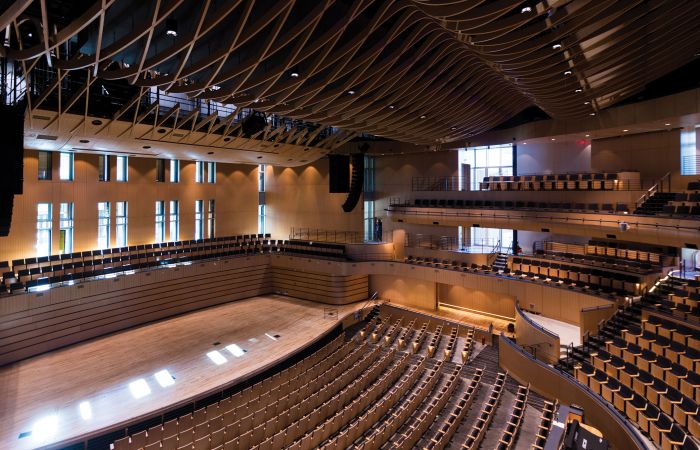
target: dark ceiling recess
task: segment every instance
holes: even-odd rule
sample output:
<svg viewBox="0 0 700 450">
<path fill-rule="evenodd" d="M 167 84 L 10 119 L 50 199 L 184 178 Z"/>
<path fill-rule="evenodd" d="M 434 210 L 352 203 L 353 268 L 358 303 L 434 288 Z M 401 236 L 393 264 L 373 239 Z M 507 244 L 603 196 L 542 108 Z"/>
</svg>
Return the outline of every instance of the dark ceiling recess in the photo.
<svg viewBox="0 0 700 450">
<path fill-rule="evenodd" d="M 518 126 L 526 123 L 543 120 L 551 119 L 552 118 L 537 106 L 531 106 L 518 113 L 518 114 L 494 127 L 493 129 L 496 130 L 506 129 Z"/>
<path fill-rule="evenodd" d="M 645 86 L 643 91 L 617 104 L 619 105 L 628 104 L 661 97 L 674 94 L 688 90 L 695 89 L 700 87 L 700 53 L 693 61 L 664 76 L 652 81 Z M 700 42 L 698 46 L 700 50 Z"/>
</svg>

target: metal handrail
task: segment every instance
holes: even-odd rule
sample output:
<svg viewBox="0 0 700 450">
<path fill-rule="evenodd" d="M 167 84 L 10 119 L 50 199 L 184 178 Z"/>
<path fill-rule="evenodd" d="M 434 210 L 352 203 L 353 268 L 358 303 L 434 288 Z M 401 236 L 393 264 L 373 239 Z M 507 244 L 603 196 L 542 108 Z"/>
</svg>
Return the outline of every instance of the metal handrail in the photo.
<svg viewBox="0 0 700 450">
<path fill-rule="evenodd" d="M 638 199 L 635 203 L 636 208 L 641 207 L 645 201 L 652 197 L 655 193 L 660 192 L 664 192 L 664 183 L 668 183 L 668 192 L 670 192 L 671 182 L 671 172 L 669 171 L 662 177 Z"/>
</svg>

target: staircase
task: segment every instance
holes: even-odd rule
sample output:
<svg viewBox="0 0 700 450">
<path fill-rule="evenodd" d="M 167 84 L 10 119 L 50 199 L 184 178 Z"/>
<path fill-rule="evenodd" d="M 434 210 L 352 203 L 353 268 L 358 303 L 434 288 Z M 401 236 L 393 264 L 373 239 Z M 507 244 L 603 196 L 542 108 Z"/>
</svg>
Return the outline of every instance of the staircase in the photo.
<svg viewBox="0 0 700 450">
<path fill-rule="evenodd" d="M 508 261 L 508 257 L 506 254 L 502 253 L 497 253 L 496 258 L 493 264 L 493 269 L 496 271 L 504 271 L 507 267 Z"/>
<path fill-rule="evenodd" d="M 644 201 L 634 212 L 634 214 L 647 215 L 655 215 L 663 212 L 663 207 L 675 198 L 676 194 L 667 192 L 656 192 Z"/>
<path fill-rule="evenodd" d="M 561 359 L 557 363 L 555 367 L 568 372 L 574 376 L 574 367 L 577 362 L 589 362 L 591 352 L 599 350 L 605 350 L 606 345 L 605 342 L 614 338 L 622 338 L 622 329 L 627 329 L 632 326 L 637 328 L 641 326 L 641 308 L 639 304 L 635 304 L 628 308 L 621 309 L 609 320 L 605 324 L 600 330 L 598 334 L 589 336 L 583 344 L 573 348 Z"/>
</svg>

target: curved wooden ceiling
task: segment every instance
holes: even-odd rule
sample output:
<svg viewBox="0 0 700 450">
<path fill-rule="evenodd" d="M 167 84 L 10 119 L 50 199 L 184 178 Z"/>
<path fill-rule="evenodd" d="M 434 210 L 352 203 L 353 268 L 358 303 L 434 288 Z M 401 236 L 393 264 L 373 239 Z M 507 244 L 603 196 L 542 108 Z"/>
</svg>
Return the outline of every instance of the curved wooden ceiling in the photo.
<svg viewBox="0 0 700 450">
<path fill-rule="evenodd" d="M 694 0 L 553 0 L 540 1 L 496 0 L 322 0 L 316 2 L 259 0 L 121 0 L 75 1 L 74 18 L 54 17 L 51 6 L 71 7 L 71 1 L 17 0 L 0 14 L 0 27 L 11 31 L 7 56 L 28 65 L 43 58 L 53 67 L 64 71 L 87 70 L 105 80 L 121 80 L 140 87 L 156 87 L 173 94 L 226 103 L 302 120 L 419 144 L 437 144 L 458 140 L 488 130 L 534 104 L 554 118 L 586 117 L 642 90 L 645 84 L 689 62 L 700 49 L 700 1 Z M 175 19 L 177 36 L 167 35 Z"/>
</svg>

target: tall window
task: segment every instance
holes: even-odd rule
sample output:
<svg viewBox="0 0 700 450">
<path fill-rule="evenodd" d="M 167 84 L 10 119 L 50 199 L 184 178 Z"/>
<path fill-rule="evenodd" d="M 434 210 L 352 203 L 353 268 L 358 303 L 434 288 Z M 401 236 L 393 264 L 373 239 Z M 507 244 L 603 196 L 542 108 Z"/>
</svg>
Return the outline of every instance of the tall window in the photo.
<svg viewBox="0 0 700 450">
<path fill-rule="evenodd" d="M 166 160 L 162 159 L 157 159 L 156 162 L 156 182 L 164 182 L 165 180 L 165 164 Z"/>
<path fill-rule="evenodd" d="M 124 182 L 128 181 L 128 156 L 116 156 L 116 178 L 118 182 Z"/>
<path fill-rule="evenodd" d="M 116 247 L 126 247 L 128 239 L 128 202 L 124 201 L 116 202 L 115 218 L 116 220 Z"/>
<path fill-rule="evenodd" d="M 110 180 L 110 159 L 108 155 L 99 155 L 98 165 L 99 177 L 98 176 L 99 181 L 106 182 Z"/>
<path fill-rule="evenodd" d="M 74 213 L 73 211 L 74 207 L 73 203 L 61 203 L 60 206 L 59 239 L 59 253 L 73 253 L 73 233 Z"/>
<path fill-rule="evenodd" d="M 507 229 L 473 227 L 472 227 L 471 226 L 470 247 L 478 247 L 482 252 L 489 253 L 493 250 L 507 252 L 513 247 L 513 230 Z"/>
<path fill-rule="evenodd" d="M 211 238 L 215 237 L 215 200 L 211 198 L 208 202 L 208 213 L 207 222 L 208 234 L 208 238 Z"/>
<path fill-rule="evenodd" d="M 216 183 L 216 162 L 208 162 L 207 165 L 207 182 L 212 184 Z"/>
<path fill-rule="evenodd" d="M 170 182 L 174 183 L 178 183 L 180 180 L 180 164 L 179 160 L 170 160 Z"/>
<path fill-rule="evenodd" d="M 155 241 L 159 243 L 165 241 L 165 208 L 164 201 L 155 201 Z"/>
<path fill-rule="evenodd" d="M 203 183 L 204 181 L 204 162 L 200 161 L 196 161 L 195 166 L 195 182 L 199 183 Z"/>
<path fill-rule="evenodd" d="M 460 149 L 459 154 L 460 169 L 459 174 L 460 189 L 462 189 L 461 184 L 465 182 L 462 178 L 462 172 L 461 168 L 464 163 L 470 165 L 470 174 L 471 178 L 470 182 L 471 190 L 479 190 L 479 183 L 482 182 L 484 177 L 501 175 L 506 176 L 513 175 L 513 149 L 512 144 L 497 145 L 476 147 L 471 147 L 464 149 Z"/>
<path fill-rule="evenodd" d="M 179 201 L 175 200 L 171 200 L 169 203 L 169 241 L 179 241 Z"/>
<path fill-rule="evenodd" d="M 37 229 L 36 244 L 37 256 L 47 256 L 51 254 L 52 230 L 52 203 L 38 203 L 37 208 Z"/>
<path fill-rule="evenodd" d="M 70 153 L 61 152 L 59 159 L 59 176 L 60 180 L 67 181 L 72 181 L 74 177 L 74 154 Z"/>
<path fill-rule="evenodd" d="M 203 228 L 204 224 L 203 217 L 204 212 L 203 211 L 203 200 L 195 200 L 195 228 L 194 239 L 203 239 Z"/>
<path fill-rule="evenodd" d="M 45 151 L 38 151 L 38 180 L 52 180 L 52 153 Z"/>
<path fill-rule="evenodd" d="M 110 247 L 110 202 L 98 202 L 98 236 L 97 245 L 99 249 L 105 249 Z"/>
</svg>

